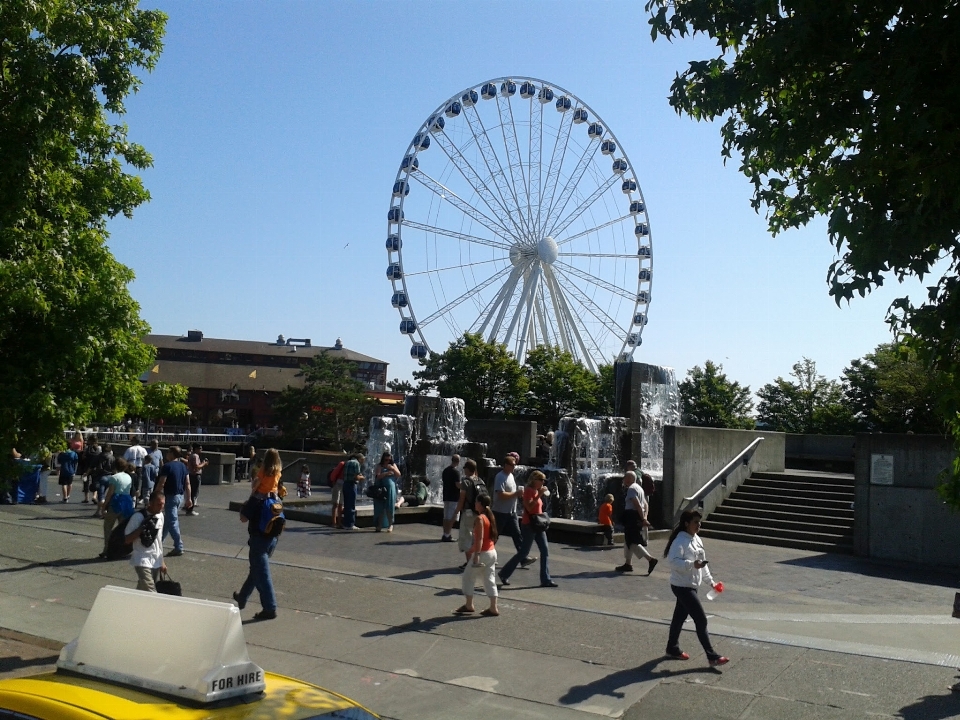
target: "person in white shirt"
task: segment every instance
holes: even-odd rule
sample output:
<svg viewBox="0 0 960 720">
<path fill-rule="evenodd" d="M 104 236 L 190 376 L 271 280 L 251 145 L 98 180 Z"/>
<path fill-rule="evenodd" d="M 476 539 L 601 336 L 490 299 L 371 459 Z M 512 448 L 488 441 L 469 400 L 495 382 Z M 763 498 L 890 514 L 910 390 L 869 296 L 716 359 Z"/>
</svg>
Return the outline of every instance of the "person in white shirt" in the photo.
<svg viewBox="0 0 960 720">
<path fill-rule="evenodd" d="M 146 508 L 133 514 L 127 522 L 125 529 L 125 543 L 133 545 L 133 552 L 130 561 L 138 576 L 137 590 L 156 592 L 156 583 L 162 573 L 166 571 L 163 555 L 162 539 L 165 498 L 162 492 L 151 494 Z"/>
<path fill-rule="evenodd" d="M 621 518 L 624 528 L 624 564 L 614 568 L 618 572 L 633 572 L 632 557 L 645 558 L 648 562 L 648 575 L 652 573 L 658 561 L 644 546 L 642 535 L 642 528 L 649 523 L 647 519 L 647 505 L 643 490 L 638 482 L 636 473 L 629 469 L 624 475 L 623 483 L 625 491 L 625 508 Z"/>
<path fill-rule="evenodd" d="M 146 449 L 140 445 L 140 440 L 138 436 L 133 436 L 131 445 L 125 452 L 123 458 L 130 466 L 130 473 L 132 481 L 132 485 L 131 495 L 135 501 L 142 499 L 146 501 L 148 496 L 145 492 L 141 495 L 141 489 L 143 474 L 142 466 L 143 460 L 148 453 Z"/>
<path fill-rule="evenodd" d="M 666 651 L 667 657 L 686 661 L 690 656 L 679 648 L 679 637 L 687 617 L 692 617 L 698 638 L 707 656 L 710 666 L 714 667 L 726 664 L 730 660 L 715 652 L 707 631 L 707 618 L 697 595 L 697 589 L 705 581 L 716 587 L 709 569 L 702 542 L 698 535 L 702 517 L 700 512 L 687 510 L 682 513 L 679 522 L 672 532 L 664 552 L 671 570 L 670 582 L 672 591 L 676 598 L 676 604 L 670 627 Z"/>
</svg>

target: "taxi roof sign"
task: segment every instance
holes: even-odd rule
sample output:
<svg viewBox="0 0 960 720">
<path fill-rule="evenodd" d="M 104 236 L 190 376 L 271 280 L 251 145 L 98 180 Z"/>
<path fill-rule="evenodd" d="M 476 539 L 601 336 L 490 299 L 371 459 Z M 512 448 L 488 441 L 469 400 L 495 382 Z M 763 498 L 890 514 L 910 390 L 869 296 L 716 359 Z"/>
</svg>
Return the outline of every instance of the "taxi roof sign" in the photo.
<svg viewBox="0 0 960 720">
<path fill-rule="evenodd" d="M 100 590 L 78 638 L 63 648 L 56 667 L 78 673 L 204 703 L 265 691 L 264 671 L 249 659 L 238 608 L 232 604 L 152 593 L 107 585 Z M 130 619 L 151 619 L 155 632 L 132 633 L 127 630 Z M 168 632 L 171 623 L 183 628 L 189 628 L 189 632 Z"/>
</svg>

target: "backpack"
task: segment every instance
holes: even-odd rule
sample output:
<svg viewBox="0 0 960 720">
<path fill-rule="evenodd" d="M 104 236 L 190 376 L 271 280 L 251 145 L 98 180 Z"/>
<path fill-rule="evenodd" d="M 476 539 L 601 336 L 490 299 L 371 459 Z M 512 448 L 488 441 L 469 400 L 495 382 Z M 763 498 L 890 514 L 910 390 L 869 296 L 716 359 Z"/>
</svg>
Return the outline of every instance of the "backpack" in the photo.
<svg viewBox="0 0 960 720">
<path fill-rule="evenodd" d="M 464 508 L 473 512 L 476 500 L 478 496 L 489 496 L 489 492 L 485 483 L 476 476 L 471 477 L 473 478 L 461 477 L 461 487 L 466 490 L 466 494 Z"/>
<path fill-rule="evenodd" d="M 122 559 L 128 557 L 132 554 L 133 550 L 132 544 L 127 544 L 125 532 L 126 521 L 122 521 L 114 527 L 110 534 L 108 539 L 106 556 L 108 560 L 113 560 Z"/>
<path fill-rule="evenodd" d="M 283 513 L 283 504 L 275 494 L 271 493 L 264 498 L 261 504 L 258 524 L 260 533 L 264 537 L 271 538 L 278 537 L 283 531 L 285 524 L 285 517 Z"/>
<path fill-rule="evenodd" d="M 339 480 L 342 478 L 345 465 L 345 461 L 342 461 L 338 464 L 327 473 L 327 485 L 331 487 Z"/>
<path fill-rule="evenodd" d="M 116 494 L 111 497 L 110 510 L 120 516 L 121 520 L 125 523 L 134 513 L 134 507 L 133 498 L 128 494 Z"/>
<path fill-rule="evenodd" d="M 158 531 L 156 518 L 151 518 L 146 508 L 138 512 L 143 515 L 143 521 L 141 525 L 140 540 L 144 547 L 148 547 L 152 546 L 157 537 Z"/>
<path fill-rule="evenodd" d="M 648 475 L 644 474 L 641 478 L 641 486 L 646 497 L 648 498 L 654 494 L 655 490 L 655 485 L 653 479 Z"/>
</svg>

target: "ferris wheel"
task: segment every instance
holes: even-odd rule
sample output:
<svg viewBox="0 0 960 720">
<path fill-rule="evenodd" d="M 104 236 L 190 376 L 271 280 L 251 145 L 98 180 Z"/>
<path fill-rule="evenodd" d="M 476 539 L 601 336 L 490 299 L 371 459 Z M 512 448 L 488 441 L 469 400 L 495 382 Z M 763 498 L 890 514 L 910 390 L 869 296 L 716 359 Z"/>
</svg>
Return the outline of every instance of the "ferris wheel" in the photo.
<svg viewBox="0 0 960 720">
<path fill-rule="evenodd" d="M 387 276 L 393 287 L 392 304 L 401 314 L 400 332 L 412 338 L 411 356 L 421 360 L 467 332 L 480 333 L 486 340 L 504 343 L 522 363 L 528 351 L 540 345 L 559 346 L 595 372 L 605 362 L 631 359 L 647 323 L 652 284 L 652 242 L 647 211 L 634 166 L 605 122 L 579 98 L 555 84 L 527 77 L 497 78 L 466 89 L 441 103 L 417 130 L 400 163 L 387 216 Z"/>
</svg>

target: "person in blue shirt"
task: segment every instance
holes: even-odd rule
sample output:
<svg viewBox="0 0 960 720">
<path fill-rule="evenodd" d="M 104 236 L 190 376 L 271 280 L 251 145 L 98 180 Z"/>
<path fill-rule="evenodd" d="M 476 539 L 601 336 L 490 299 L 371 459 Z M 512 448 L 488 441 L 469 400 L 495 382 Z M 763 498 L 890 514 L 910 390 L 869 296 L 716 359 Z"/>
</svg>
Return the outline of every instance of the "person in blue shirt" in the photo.
<svg viewBox="0 0 960 720">
<path fill-rule="evenodd" d="M 59 483 L 61 487 L 61 503 L 67 503 L 71 494 L 72 486 L 77 469 L 79 458 L 78 454 L 74 450 L 68 449 L 60 453 L 57 458 L 57 463 L 59 467 Z"/>
<path fill-rule="evenodd" d="M 174 549 L 166 556 L 175 557 L 183 555 L 183 546 L 179 523 L 179 510 L 186 498 L 186 503 L 190 504 L 190 488 L 187 465 L 181 459 L 181 449 L 177 446 L 173 446 L 168 449 L 166 457 L 167 461 L 159 471 L 157 492 L 162 492 L 165 496 L 163 539 L 170 533 L 174 542 Z"/>
</svg>

